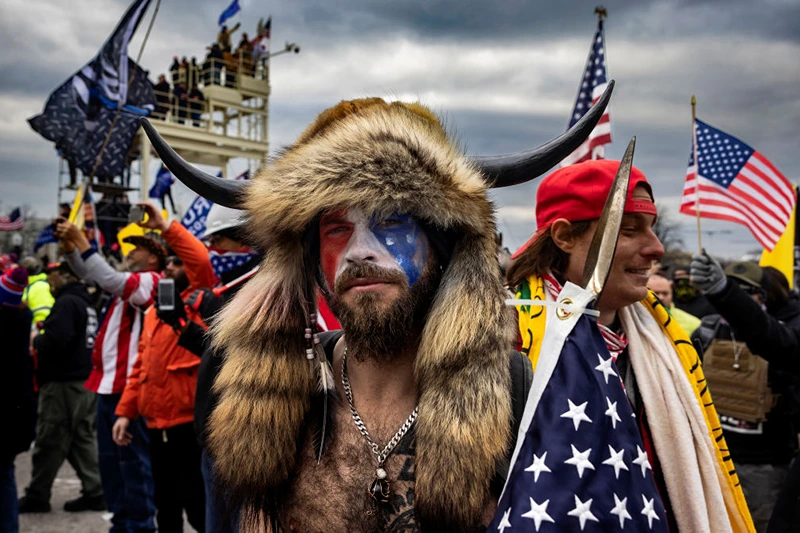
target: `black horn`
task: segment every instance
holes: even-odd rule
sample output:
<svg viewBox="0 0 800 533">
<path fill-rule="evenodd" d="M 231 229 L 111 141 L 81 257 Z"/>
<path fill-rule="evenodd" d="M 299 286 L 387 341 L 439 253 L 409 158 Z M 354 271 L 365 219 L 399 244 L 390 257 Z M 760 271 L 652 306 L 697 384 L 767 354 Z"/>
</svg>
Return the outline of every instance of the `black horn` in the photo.
<svg viewBox="0 0 800 533">
<path fill-rule="evenodd" d="M 589 135 L 599 121 L 610 100 L 615 82 L 610 80 L 602 96 L 578 122 L 566 132 L 558 137 L 530 151 L 494 156 L 475 156 L 473 160 L 481 171 L 490 187 L 497 188 L 515 185 L 527 182 L 543 174 L 553 167 L 580 146 Z"/>
<path fill-rule="evenodd" d="M 160 135 L 156 129 L 147 118 L 141 118 L 141 124 L 150 141 L 164 164 L 178 179 L 195 192 L 201 196 L 216 204 L 235 209 L 243 209 L 243 197 L 242 192 L 247 182 L 217 178 L 201 171 L 190 164 L 178 155 Z"/>
</svg>

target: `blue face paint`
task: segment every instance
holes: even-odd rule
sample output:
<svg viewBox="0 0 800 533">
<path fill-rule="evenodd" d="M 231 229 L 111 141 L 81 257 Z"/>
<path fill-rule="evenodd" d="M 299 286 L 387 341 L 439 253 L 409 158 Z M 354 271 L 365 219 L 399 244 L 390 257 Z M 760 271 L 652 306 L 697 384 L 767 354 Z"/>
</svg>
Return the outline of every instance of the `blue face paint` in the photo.
<svg viewBox="0 0 800 533">
<path fill-rule="evenodd" d="M 370 230 L 377 239 L 390 253 L 406 275 L 410 286 L 414 284 L 421 275 L 427 263 L 428 247 L 427 236 L 415 219 L 408 215 L 393 214 L 381 220 L 373 219 L 370 225 Z"/>
</svg>

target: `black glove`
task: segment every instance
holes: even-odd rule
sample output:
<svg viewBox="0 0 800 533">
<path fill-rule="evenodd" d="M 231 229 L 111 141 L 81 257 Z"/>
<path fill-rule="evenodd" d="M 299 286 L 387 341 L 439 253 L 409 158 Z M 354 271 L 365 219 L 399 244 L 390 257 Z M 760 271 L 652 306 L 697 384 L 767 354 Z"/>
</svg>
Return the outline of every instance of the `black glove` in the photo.
<svg viewBox="0 0 800 533">
<path fill-rule="evenodd" d="M 715 294 L 720 292 L 726 287 L 727 279 L 719 262 L 710 256 L 705 251 L 701 254 L 693 254 L 690 266 L 690 284 L 705 294 Z"/>
<path fill-rule="evenodd" d="M 207 288 L 203 288 L 195 291 L 191 294 L 187 300 L 187 304 L 190 308 L 195 309 L 199 312 L 202 319 L 207 325 L 210 325 L 212 318 L 218 313 L 222 306 L 223 302 L 221 298 L 214 293 L 212 289 Z"/>
<path fill-rule="evenodd" d="M 175 302 L 173 310 L 162 310 L 157 308 L 156 314 L 159 319 L 172 327 L 176 330 L 181 330 L 185 327 L 188 320 L 184 307 L 186 306 L 183 301 L 177 293 L 175 295 Z"/>
</svg>

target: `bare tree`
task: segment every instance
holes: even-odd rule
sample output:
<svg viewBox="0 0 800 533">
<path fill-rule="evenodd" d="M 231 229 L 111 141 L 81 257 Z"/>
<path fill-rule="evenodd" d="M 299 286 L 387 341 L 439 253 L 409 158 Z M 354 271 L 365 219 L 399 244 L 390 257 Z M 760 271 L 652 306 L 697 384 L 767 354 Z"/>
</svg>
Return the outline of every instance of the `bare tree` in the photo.
<svg viewBox="0 0 800 533">
<path fill-rule="evenodd" d="M 664 247 L 666 253 L 673 253 L 683 251 L 685 245 L 680 234 L 680 224 L 673 219 L 668 213 L 666 206 L 657 204 L 658 217 L 652 229 L 656 234 Z"/>
</svg>

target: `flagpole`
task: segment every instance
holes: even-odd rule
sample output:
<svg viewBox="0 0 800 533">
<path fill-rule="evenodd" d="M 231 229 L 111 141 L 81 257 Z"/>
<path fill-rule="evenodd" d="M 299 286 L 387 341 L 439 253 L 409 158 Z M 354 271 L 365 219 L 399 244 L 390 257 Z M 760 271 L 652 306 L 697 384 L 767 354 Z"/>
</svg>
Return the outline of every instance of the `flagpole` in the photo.
<svg viewBox="0 0 800 533">
<path fill-rule="evenodd" d="M 700 214 L 700 195 L 699 172 L 699 156 L 697 148 L 696 113 L 696 98 L 693 94 L 691 98 L 692 120 L 692 124 L 693 162 L 695 178 L 695 206 L 697 231 L 698 249 L 699 254 L 703 254 L 702 238 Z"/>
<path fill-rule="evenodd" d="M 109 142 L 115 126 L 125 102 L 119 102 L 116 113 L 109 128 L 107 135 L 95 161 L 91 174 L 87 181 L 89 186 L 92 183 L 104 152 Z M 160 0 L 157 0 L 154 12 L 140 48 L 136 61 L 137 66 L 140 64 L 144 49 L 147 42 L 160 7 Z M 135 76 L 131 75 L 128 81 L 127 89 L 130 89 Z M 147 169 L 142 169 L 141 172 L 144 175 Z"/>
<path fill-rule="evenodd" d="M 115 126 L 123 108 L 124 102 L 119 102 L 116 112 L 111 123 L 106 137 L 95 161 L 90 176 L 84 178 L 78 189 L 68 220 L 73 223 L 79 223 L 79 212 L 82 212 L 84 202 L 97 171 L 104 152 L 109 142 Z M 160 7 L 160 0 L 156 0 L 156 5 L 151 20 L 137 56 L 136 65 L 140 64 L 144 49 L 153 26 Z M 129 76 L 127 88 L 129 90 L 135 76 Z M 83 230 L 83 224 L 80 222 L 79 227 Z M 145 168 L 142 173 L 146 172 Z"/>
</svg>

